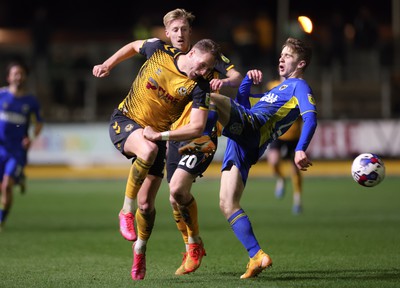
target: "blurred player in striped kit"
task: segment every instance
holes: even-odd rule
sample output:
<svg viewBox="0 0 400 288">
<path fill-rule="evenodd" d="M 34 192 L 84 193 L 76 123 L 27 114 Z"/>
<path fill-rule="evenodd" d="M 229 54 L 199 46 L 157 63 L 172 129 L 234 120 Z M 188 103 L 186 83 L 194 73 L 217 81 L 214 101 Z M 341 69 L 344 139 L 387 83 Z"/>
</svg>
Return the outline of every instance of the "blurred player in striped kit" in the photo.
<svg viewBox="0 0 400 288">
<path fill-rule="evenodd" d="M 295 150 L 301 134 L 302 119 L 298 118 L 293 124 L 287 132 L 269 144 L 267 151 L 267 161 L 272 167 L 274 174 L 277 178 L 275 189 L 275 194 L 276 198 L 280 199 L 284 197 L 286 185 L 285 175 L 283 171 L 282 162 L 283 159 L 290 161 L 291 177 L 292 182 L 293 198 L 292 212 L 295 216 L 301 214 L 303 210 L 301 195 L 302 197 L 303 179 L 301 172 L 293 161 Z"/>
</svg>

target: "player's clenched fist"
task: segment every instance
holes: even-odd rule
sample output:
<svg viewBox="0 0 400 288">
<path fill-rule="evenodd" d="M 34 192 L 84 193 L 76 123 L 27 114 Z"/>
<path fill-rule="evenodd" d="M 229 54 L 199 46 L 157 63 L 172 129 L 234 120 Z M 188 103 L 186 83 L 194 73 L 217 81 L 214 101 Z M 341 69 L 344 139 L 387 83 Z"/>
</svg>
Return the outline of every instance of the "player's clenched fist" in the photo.
<svg viewBox="0 0 400 288">
<path fill-rule="evenodd" d="M 95 65 L 93 68 L 93 75 L 96 77 L 105 77 L 109 75 L 110 74 L 110 70 L 108 66 L 103 64 L 99 64 L 101 65 Z"/>
</svg>

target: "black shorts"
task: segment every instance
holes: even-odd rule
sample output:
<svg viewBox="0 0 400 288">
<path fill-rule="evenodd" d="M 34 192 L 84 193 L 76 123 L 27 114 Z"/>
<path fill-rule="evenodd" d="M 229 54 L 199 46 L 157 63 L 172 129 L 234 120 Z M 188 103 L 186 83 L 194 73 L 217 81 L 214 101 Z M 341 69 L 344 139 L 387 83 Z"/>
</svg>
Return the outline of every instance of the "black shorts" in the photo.
<svg viewBox="0 0 400 288">
<path fill-rule="evenodd" d="M 124 152 L 124 146 L 127 139 L 130 134 L 134 131 L 138 129 L 144 129 L 141 126 L 131 119 L 127 117 L 119 110 L 115 109 L 110 119 L 109 128 L 109 132 L 110 138 L 116 149 L 122 153 L 127 159 L 132 159 L 132 164 L 136 158 L 135 156 L 126 155 Z M 157 141 L 158 151 L 155 161 L 149 171 L 149 174 L 163 178 L 164 174 L 166 151 L 166 141 Z"/>
<path fill-rule="evenodd" d="M 269 144 L 268 148 L 269 150 L 274 149 L 280 150 L 281 155 L 283 159 L 291 159 L 291 161 L 294 157 L 295 151 L 296 145 L 297 147 L 298 140 L 292 140 L 288 141 L 284 140 L 276 139 Z"/>
<path fill-rule="evenodd" d="M 178 141 L 168 141 L 168 151 L 166 168 L 167 172 L 167 179 L 168 183 L 169 183 L 175 170 L 178 168 L 182 169 L 196 177 L 202 177 L 204 172 L 208 167 L 212 161 L 215 153 L 209 155 L 208 157 L 203 153 L 200 152 L 188 155 L 183 155 L 179 154 L 178 149 L 191 141 L 176 142 Z M 213 137 L 212 140 L 217 148 L 218 141 L 217 137 Z"/>
</svg>

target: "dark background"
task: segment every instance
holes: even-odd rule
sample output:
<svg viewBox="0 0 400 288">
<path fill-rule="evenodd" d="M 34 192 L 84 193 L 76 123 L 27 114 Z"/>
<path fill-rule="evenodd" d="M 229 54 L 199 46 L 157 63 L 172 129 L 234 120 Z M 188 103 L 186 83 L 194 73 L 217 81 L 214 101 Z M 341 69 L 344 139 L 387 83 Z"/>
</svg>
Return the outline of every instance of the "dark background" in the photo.
<svg viewBox="0 0 400 288">
<path fill-rule="evenodd" d="M 287 36 L 309 39 L 313 47 L 313 59 L 307 77 L 319 99 L 319 116 L 324 119 L 372 118 L 387 118 L 400 117 L 400 98 L 397 92 L 400 88 L 400 40 L 399 29 L 392 23 L 399 23 L 400 11 L 393 12 L 392 6 L 400 10 L 397 0 L 358 0 L 318 1 L 314 0 L 226 1 L 211 0 L 199 1 L 128 1 L 124 0 L 100 1 L 71 0 L 67 1 L 22 1 L 0 0 L 0 66 L 5 67 L 9 59 L 19 57 L 26 59 L 32 68 L 32 85 L 43 105 L 46 119 L 50 121 L 103 121 L 107 119 L 110 107 L 116 106 L 125 94 L 142 62 L 139 56 L 118 65 L 107 79 L 97 80 L 91 74 L 92 66 L 101 63 L 123 45 L 134 40 L 155 37 L 164 38 L 165 34 L 162 20 L 165 13 L 176 8 L 183 8 L 194 13 L 196 18 L 193 24 L 193 41 L 203 38 L 210 38 L 221 44 L 222 50 L 243 74 L 250 68 L 262 69 L 267 82 L 276 78 L 276 68 L 281 47 Z M 312 20 L 314 28 L 312 34 L 305 34 L 300 28 L 296 18 L 301 15 L 308 16 Z M 270 20 L 269 29 L 253 31 L 261 14 Z M 370 14 L 357 29 L 356 22 L 361 20 L 360 11 L 366 7 Z M 5 85 L 5 69 L 0 69 L 1 85 Z M 283 2 L 288 4 L 286 13 L 278 14 Z M 262 38 L 269 41 L 268 47 L 260 45 Z M 339 25 L 333 25 L 337 15 L 341 19 Z M 263 91 L 267 88 L 266 83 L 259 88 Z M 249 33 L 253 40 L 246 43 Z M 362 102 L 363 109 L 359 109 Z"/>
<path fill-rule="evenodd" d="M 19 1 L 1 0 L 0 5 L 0 26 L 7 27 L 28 27 L 33 22 L 35 9 L 42 7 L 47 8 L 49 23 L 56 29 L 70 29 L 99 31 L 104 30 L 123 30 L 132 25 L 140 16 L 145 15 L 153 20 L 155 25 L 162 25 L 162 16 L 168 11 L 180 7 L 193 12 L 197 17 L 194 25 L 212 27 L 214 18 L 224 15 L 229 15 L 232 19 L 254 17 L 259 10 L 267 11 L 274 18 L 278 0 L 270 1 L 258 1 L 254 0 L 238 1 L 209 1 L 151 1 L 145 2 L 120 0 L 106 1 L 79 1 L 75 0 L 65 1 Z M 295 15 L 305 14 L 313 19 L 317 25 L 329 22 L 330 16 L 333 12 L 338 11 L 343 15 L 346 21 L 352 21 L 361 5 L 370 6 L 374 13 L 374 17 L 381 23 L 391 23 L 391 0 L 356 0 L 318 1 L 312 0 L 306 1 L 289 1 L 291 13 Z"/>
</svg>

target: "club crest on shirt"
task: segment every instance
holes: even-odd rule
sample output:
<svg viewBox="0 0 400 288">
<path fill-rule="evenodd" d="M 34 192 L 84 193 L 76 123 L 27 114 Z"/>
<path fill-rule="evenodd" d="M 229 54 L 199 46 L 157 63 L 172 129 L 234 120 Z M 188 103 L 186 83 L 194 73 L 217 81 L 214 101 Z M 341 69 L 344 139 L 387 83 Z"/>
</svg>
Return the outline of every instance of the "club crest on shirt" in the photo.
<svg viewBox="0 0 400 288">
<path fill-rule="evenodd" d="M 26 104 L 22 106 L 22 109 L 21 109 L 24 114 L 28 113 L 30 110 L 30 105 L 28 104 Z"/>
<path fill-rule="evenodd" d="M 229 60 L 231 59 L 229 59 L 224 55 L 221 53 L 221 55 L 220 55 L 223 62 L 228 63 L 232 62 Z"/>
<path fill-rule="evenodd" d="M 233 134 L 238 135 L 242 134 L 243 129 L 243 125 L 240 123 L 234 123 L 229 127 L 229 131 Z"/>
<path fill-rule="evenodd" d="M 185 87 L 182 87 L 178 88 L 178 94 L 181 96 L 186 96 L 187 94 L 187 88 Z"/>
<path fill-rule="evenodd" d="M 283 85 L 279 87 L 279 91 L 281 91 L 287 88 L 289 86 L 287 85 Z"/>
<path fill-rule="evenodd" d="M 315 100 L 311 94 L 307 94 L 308 98 L 308 100 L 312 105 L 316 105 L 316 104 Z"/>
<path fill-rule="evenodd" d="M 124 130 L 126 131 L 124 132 L 129 132 L 130 131 L 134 128 L 133 124 L 127 124 L 129 125 L 125 126 Z"/>
</svg>

